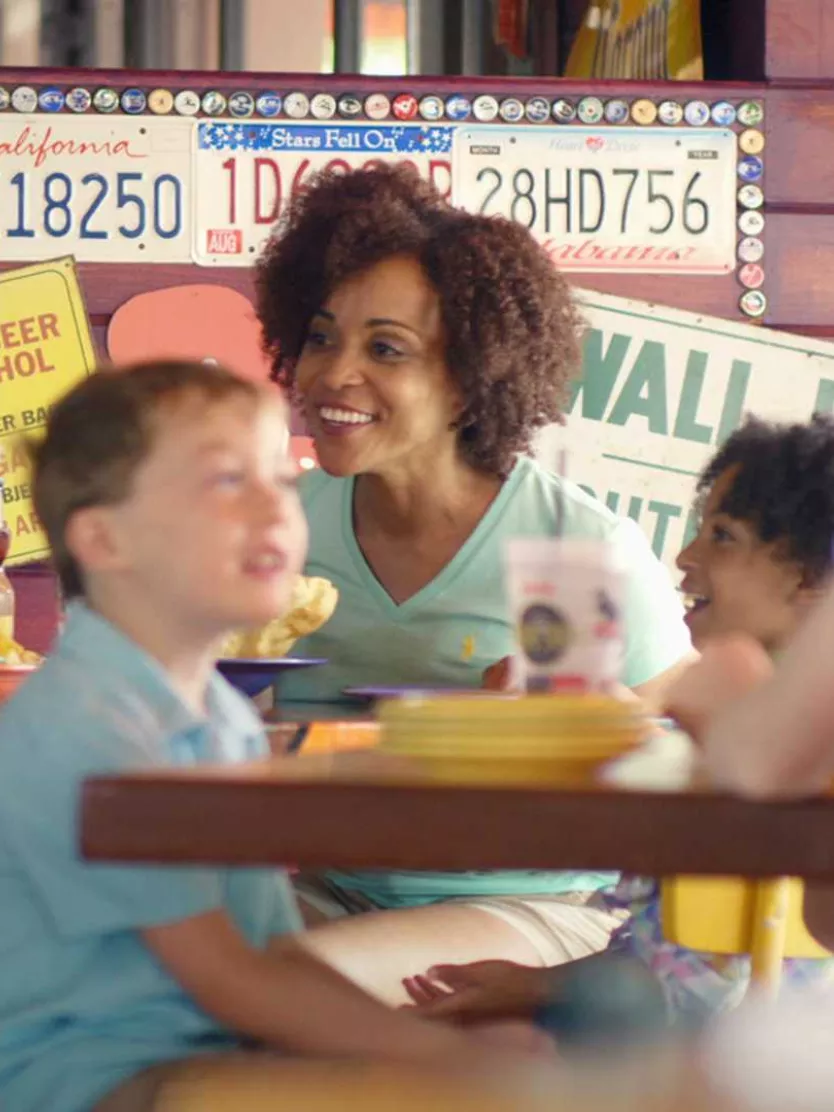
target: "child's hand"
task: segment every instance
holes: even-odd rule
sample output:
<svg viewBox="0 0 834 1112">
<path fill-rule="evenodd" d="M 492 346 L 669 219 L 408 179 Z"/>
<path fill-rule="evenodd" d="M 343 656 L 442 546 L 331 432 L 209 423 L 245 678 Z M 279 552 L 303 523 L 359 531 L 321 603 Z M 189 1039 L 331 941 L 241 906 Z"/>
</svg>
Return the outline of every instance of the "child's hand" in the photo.
<svg viewBox="0 0 834 1112">
<path fill-rule="evenodd" d="M 714 639 L 704 647 L 700 660 L 689 668 L 672 685 L 667 693 L 663 710 L 681 726 L 696 742 L 700 742 L 713 717 L 731 702 L 758 686 L 773 674 L 773 664 L 761 644 L 752 638 L 740 633 Z"/>
<path fill-rule="evenodd" d="M 419 1012 L 426 1017 L 448 1019 L 461 1023 L 480 1023 L 488 1020 L 529 1018 L 549 996 L 549 971 L 502 961 L 485 961 L 459 966 L 449 965 L 435 966 L 426 974 L 404 979 L 404 986 Z"/>
</svg>

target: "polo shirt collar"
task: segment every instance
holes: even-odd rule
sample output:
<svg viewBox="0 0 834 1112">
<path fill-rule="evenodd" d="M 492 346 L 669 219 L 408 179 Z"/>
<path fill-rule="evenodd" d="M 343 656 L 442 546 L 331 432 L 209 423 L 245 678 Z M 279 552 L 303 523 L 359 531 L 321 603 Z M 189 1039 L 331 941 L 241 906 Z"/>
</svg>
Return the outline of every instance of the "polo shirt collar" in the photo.
<svg viewBox="0 0 834 1112">
<path fill-rule="evenodd" d="M 153 710 L 161 728 L 167 734 L 192 736 L 196 742 L 210 733 L 225 738 L 236 738 L 250 742 L 253 749 L 263 736 L 263 725 L 255 710 L 215 671 L 211 676 L 206 694 L 207 715 L 200 716 L 188 706 L 174 689 L 161 664 L 106 619 L 80 600 L 67 605 L 65 626 L 55 651 L 57 655 L 71 657 L 97 678 L 98 685 L 128 688 L 143 699 Z"/>
</svg>

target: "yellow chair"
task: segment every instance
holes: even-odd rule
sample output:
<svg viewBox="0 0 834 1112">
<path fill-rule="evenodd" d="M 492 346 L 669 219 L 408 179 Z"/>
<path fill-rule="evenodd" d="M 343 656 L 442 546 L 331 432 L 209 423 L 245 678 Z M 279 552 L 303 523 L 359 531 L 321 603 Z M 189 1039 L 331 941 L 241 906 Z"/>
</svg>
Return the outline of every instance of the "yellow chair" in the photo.
<svg viewBox="0 0 834 1112">
<path fill-rule="evenodd" d="M 689 949 L 722 955 L 751 955 L 751 984 L 773 996 L 778 994 L 783 958 L 825 959 L 832 955 L 808 933 L 802 914 L 804 887 L 800 879 L 782 878 L 754 881 L 731 877 L 682 876 L 662 882 L 661 901 L 662 927 L 668 940 Z"/>
</svg>

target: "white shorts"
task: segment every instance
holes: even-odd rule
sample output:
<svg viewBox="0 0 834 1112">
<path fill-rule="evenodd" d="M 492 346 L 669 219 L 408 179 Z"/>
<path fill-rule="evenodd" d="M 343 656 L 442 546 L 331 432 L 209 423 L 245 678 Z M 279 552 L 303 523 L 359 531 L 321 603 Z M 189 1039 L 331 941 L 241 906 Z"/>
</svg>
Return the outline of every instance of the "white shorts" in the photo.
<svg viewBox="0 0 834 1112">
<path fill-rule="evenodd" d="M 557 896 L 508 896 L 458 901 L 491 914 L 503 920 L 526 938 L 538 953 L 544 967 L 549 967 L 580 959 L 606 950 L 612 933 L 624 922 L 624 915 L 617 912 L 613 913 L 592 899 L 583 904 L 571 902 Z"/>
<path fill-rule="evenodd" d="M 605 949 L 612 933 L 627 918 L 625 913 L 608 909 L 597 893 L 566 893 L 561 895 L 545 895 L 461 897 L 448 901 L 479 909 L 503 920 L 526 938 L 537 952 L 544 966 L 556 965 L 586 957 Z M 294 887 L 302 902 L 306 903 L 327 920 L 333 920 L 370 911 L 386 911 L 360 893 L 343 889 L 319 874 L 299 874 L 294 880 Z"/>
</svg>

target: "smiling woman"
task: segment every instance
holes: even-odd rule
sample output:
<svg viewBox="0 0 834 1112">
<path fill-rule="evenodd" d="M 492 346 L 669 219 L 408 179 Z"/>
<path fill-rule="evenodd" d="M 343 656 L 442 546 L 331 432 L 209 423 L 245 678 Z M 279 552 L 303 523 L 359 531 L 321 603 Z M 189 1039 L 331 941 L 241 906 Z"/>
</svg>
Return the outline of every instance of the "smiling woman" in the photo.
<svg viewBox="0 0 834 1112">
<path fill-rule="evenodd" d="M 302 407 L 323 470 L 303 476 L 301 486 L 312 529 L 310 573 L 325 575 L 341 589 L 340 609 L 316 643 L 302 646 L 333 662 L 305 680 L 288 681 L 282 699 L 340 701 L 344 686 L 405 683 L 477 687 L 485 669 L 512 651 L 513 635 L 502 586 L 501 553 L 506 536 L 554 534 L 557 493 L 562 490 L 567 534 L 608 538 L 623 550 L 630 577 L 624 681 L 635 688 L 651 682 L 685 655 L 689 641 L 669 581 L 634 524 L 617 517 L 576 487 L 543 470 L 528 456 L 535 433 L 544 425 L 561 421 L 567 390 L 580 361 L 581 322 L 568 285 L 525 229 L 504 219 L 475 216 L 452 208 L 408 167 L 383 166 L 342 175 L 325 174 L 294 200 L 258 266 L 259 315 L 274 374 Z"/>
<path fill-rule="evenodd" d="M 575 485 L 545 471 L 529 455 L 535 432 L 561 420 L 569 384 L 579 365 L 582 325 L 569 287 L 529 232 L 516 223 L 455 210 L 408 166 L 382 166 L 341 175 L 325 174 L 295 198 L 264 252 L 257 273 L 259 315 L 275 376 L 301 404 L 323 469 L 303 475 L 300 489 L 312 532 L 307 574 L 327 577 L 340 590 L 340 605 L 327 627 L 298 643 L 297 652 L 331 661 L 312 675 L 281 680 L 281 701 L 340 701 L 347 686 L 410 684 L 449 687 L 477 687 L 486 669 L 513 652 L 514 634 L 503 590 L 502 555 L 507 537 L 564 535 L 610 540 L 627 570 L 624 682 L 640 692 L 663 681 L 690 650 L 682 610 L 668 577 L 634 523 L 617 517 Z M 535 964 L 579 957 L 604 945 L 615 919 L 593 905 L 594 894 L 611 880 L 601 873 L 517 874 L 334 874 L 311 881 L 305 891 L 323 909 L 412 907 L 398 921 L 404 934 L 373 938 L 374 973 L 364 981 L 373 990 L 396 983 L 397 976 L 441 961 L 503 956 Z M 366 929 L 358 923 L 335 928 L 351 952 Z M 321 947 L 330 946 L 323 932 L 312 936 Z M 336 960 L 361 980 L 362 971 Z"/>
</svg>

